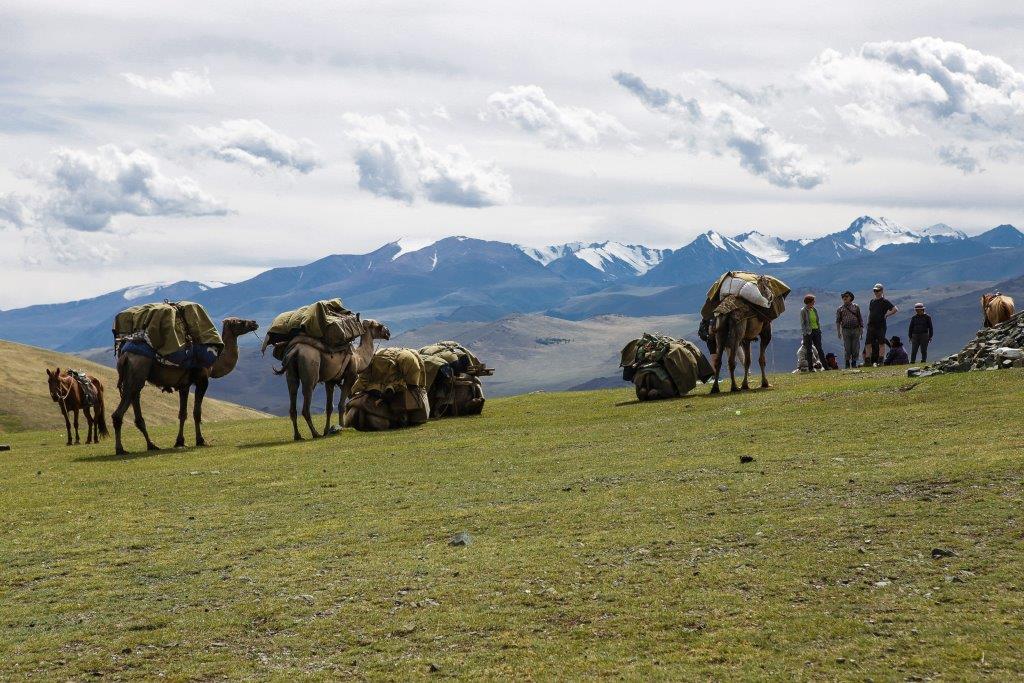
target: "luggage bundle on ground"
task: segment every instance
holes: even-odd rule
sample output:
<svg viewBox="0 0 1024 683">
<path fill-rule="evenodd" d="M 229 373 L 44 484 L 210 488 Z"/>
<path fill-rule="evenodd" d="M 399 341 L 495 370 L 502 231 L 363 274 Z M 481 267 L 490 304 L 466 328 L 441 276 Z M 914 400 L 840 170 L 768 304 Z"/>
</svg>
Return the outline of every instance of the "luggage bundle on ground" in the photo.
<svg viewBox="0 0 1024 683">
<path fill-rule="evenodd" d="M 166 302 L 146 304 L 131 307 L 122 311 L 115 316 L 112 332 L 115 340 L 114 346 L 115 354 L 130 353 L 145 355 L 162 363 L 191 369 L 211 367 L 224 348 L 224 343 L 208 313 L 200 304 L 185 301 L 177 302 Z"/>
<path fill-rule="evenodd" d="M 281 361 L 288 345 L 295 337 L 304 336 L 320 341 L 328 349 L 335 349 L 343 346 L 362 334 L 362 326 L 359 316 L 343 306 L 341 299 L 337 299 L 323 300 L 280 314 L 274 318 L 265 337 L 261 352 L 269 345 L 274 345 L 273 356 Z"/>
<path fill-rule="evenodd" d="M 621 352 L 620 366 L 623 370 L 623 379 L 634 383 L 639 401 L 685 395 L 695 387 L 698 381 L 704 382 L 713 377 L 714 371 L 707 359 L 698 347 L 691 342 L 662 335 L 645 333 L 640 338 L 630 341 Z"/>
<path fill-rule="evenodd" d="M 351 397 L 346 407 L 345 424 L 361 430 L 377 430 L 425 423 L 429 416 L 429 404 L 426 392 L 426 371 L 422 358 L 416 350 L 401 348 L 385 348 L 375 353 L 368 367 L 360 373 L 351 390 Z"/>
<path fill-rule="evenodd" d="M 454 341 L 441 341 L 418 350 L 426 370 L 426 384 L 431 410 L 430 418 L 466 415 L 479 415 L 482 411 L 485 400 L 480 377 L 493 375 L 494 370 L 485 366 L 472 352 L 462 345 Z"/>
<path fill-rule="evenodd" d="M 769 321 L 778 318 L 785 310 L 784 300 L 791 290 L 785 283 L 771 276 L 763 275 L 742 271 L 730 271 L 723 274 L 709 289 L 701 314 L 703 319 L 708 319 L 739 309 L 752 316 L 757 316 Z"/>
</svg>

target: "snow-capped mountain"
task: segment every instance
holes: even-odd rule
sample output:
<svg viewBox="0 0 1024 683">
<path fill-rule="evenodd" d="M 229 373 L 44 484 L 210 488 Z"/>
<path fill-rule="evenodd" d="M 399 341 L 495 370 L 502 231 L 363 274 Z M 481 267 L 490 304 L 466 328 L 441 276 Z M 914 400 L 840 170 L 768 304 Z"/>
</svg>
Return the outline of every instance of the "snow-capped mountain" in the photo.
<svg viewBox="0 0 1024 683">
<path fill-rule="evenodd" d="M 632 245 L 613 241 L 586 244 L 578 242 L 535 248 L 517 245 L 522 252 L 545 267 L 553 267 L 557 270 L 565 269 L 566 264 L 555 264 L 564 259 L 578 259 L 609 278 L 614 279 L 625 276 L 634 276 L 641 275 L 660 263 L 671 250 L 652 248 L 640 245 Z"/>
<path fill-rule="evenodd" d="M 967 239 L 967 235 L 962 231 L 954 228 L 944 223 L 938 223 L 927 227 L 918 229 L 914 232 L 921 237 L 923 241 L 936 243 Z"/>
<path fill-rule="evenodd" d="M 160 281 L 131 287 L 124 289 L 121 296 L 127 301 L 134 301 L 138 299 L 150 299 L 159 294 L 170 291 L 173 286 L 186 284 L 194 287 L 196 292 L 208 290 L 226 286 L 228 283 L 217 281 L 178 282 L 172 281 Z"/>
<path fill-rule="evenodd" d="M 893 245 L 928 243 L 943 243 L 966 239 L 966 234 L 945 224 L 939 224 L 916 230 L 911 230 L 883 217 L 877 218 L 865 215 L 854 220 L 846 230 L 829 234 L 811 241 L 791 254 L 791 262 L 803 265 L 821 265 L 874 252 L 883 247 Z"/>
<path fill-rule="evenodd" d="M 685 246 L 665 255 L 661 263 L 651 269 L 641 277 L 641 282 L 648 285 L 664 285 L 687 284 L 702 282 L 709 278 L 713 279 L 725 271 L 760 267 L 768 263 L 763 259 L 754 255 L 744 248 L 739 242 L 710 229 Z"/>
<path fill-rule="evenodd" d="M 773 236 L 764 234 L 755 230 L 736 235 L 733 240 L 749 253 L 768 263 L 781 263 L 787 261 L 790 255 L 811 240 L 786 240 Z"/>
</svg>

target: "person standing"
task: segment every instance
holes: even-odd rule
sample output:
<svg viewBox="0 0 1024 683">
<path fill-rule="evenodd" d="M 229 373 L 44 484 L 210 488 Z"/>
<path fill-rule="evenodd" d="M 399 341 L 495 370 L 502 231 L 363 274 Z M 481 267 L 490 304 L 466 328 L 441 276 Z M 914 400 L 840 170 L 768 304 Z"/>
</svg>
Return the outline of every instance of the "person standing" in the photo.
<svg viewBox="0 0 1024 683">
<path fill-rule="evenodd" d="M 823 362 L 825 358 L 825 354 L 822 347 L 821 326 L 820 318 L 815 306 L 815 298 L 813 294 L 809 294 L 804 297 L 804 302 L 805 306 L 801 309 L 801 323 L 803 338 L 803 343 L 809 359 L 813 356 L 811 350 L 812 346 L 817 350 L 819 359 Z"/>
<path fill-rule="evenodd" d="M 880 351 L 882 345 L 887 343 L 886 335 L 887 319 L 898 312 L 898 308 L 884 296 L 884 286 L 880 283 L 876 283 L 873 288 L 874 297 L 869 304 L 869 311 L 866 340 L 866 344 L 871 346 L 870 363 L 877 366 L 881 360 Z"/>
<path fill-rule="evenodd" d="M 910 318 L 908 337 L 911 342 L 911 348 L 910 363 L 916 363 L 917 354 L 920 349 L 922 363 L 927 362 L 927 351 L 929 343 L 933 336 L 933 326 L 931 317 L 926 313 L 924 303 L 915 303 L 915 315 Z"/>
<path fill-rule="evenodd" d="M 843 304 L 837 309 L 836 324 L 839 337 L 844 346 L 845 368 L 856 368 L 860 351 L 860 342 L 864 333 L 864 322 L 859 306 L 854 303 L 854 295 L 851 291 L 847 291 L 842 294 Z"/>
</svg>

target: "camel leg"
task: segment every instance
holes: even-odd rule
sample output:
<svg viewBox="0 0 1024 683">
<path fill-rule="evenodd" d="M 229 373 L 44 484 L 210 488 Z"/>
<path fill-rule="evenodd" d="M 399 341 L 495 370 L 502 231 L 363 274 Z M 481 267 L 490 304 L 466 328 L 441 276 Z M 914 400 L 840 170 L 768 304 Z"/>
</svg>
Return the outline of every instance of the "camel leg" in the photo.
<svg viewBox="0 0 1024 683">
<path fill-rule="evenodd" d="M 147 450 L 159 450 L 159 448 L 149 437 L 141 407 L 141 399 L 140 395 L 136 395 L 132 401 L 132 407 L 135 420 L 134 421 L 135 425 L 143 435 L 147 445 Z"/>
<path fill-rule="evenodd" d="M 188 403 L 189 387 L 178 388 L 179 398 L 179 411 L 178 415 L 179 423 L 179 431 L 173 448 L 181 448 L 185 447 L 184 430 L 184 425 L 187 418 L 187 409 Z"/>
<path fill-rule="evenodd" d="M 744 373 L 742 385 L 742 390 L 749 390 L 749 371 L 752 359 L 750 353 L 751 345 L 751 341 L 746 340 L 743 342 L 744 360 Z"/>
<path fill-rule="evenodd" d="M 735 375 L 735 371 L 737 363 L 736 360 L 736 354 L 738 350 L 738 344 L 732 346 L 729 351 L 729 361 L 728 359 L 731 387 L 730 392 L 737 392 L 740 390 L 736 382 Z"/>
<path fill-rule="evenodd" d="M 713 363 L 714 377 L 714 382 L 710 394 L 716 394 L 720 393 L 719 378 L 722 362 L 721 354 L 713 354 L 712 365 Z"/>
<path fill-rule="evenodd" d="M 204 397 L 209 385 L 209 378 L 205 377 L 200 377 L 196 382 L 196 391 L 193 410 L 193 419 L 195 427 L 196 444 L 199 447 L 209 446 L 201 431 L 202 419 L 202 405 Z"/>
<path fill-rule="evenodd" d="M 80 445 L 79 424 L 79 409 L 75 408 L 74 411 L 74 430 L 75 434 L 74 445 Z"/>
<path fill-rule="evenodd" d="M 291 367 L 289 367 L 286 376 L 289 393 L 290 404 L 289 413 L 290 418 L 293 425 L 293 436 L 294 440 L 299 441 L 304 440 L 299 432 L 297 425 L 297 396 L 299 385 L 299 378 L 297 372 Z"/>
<path fill-rule="evenodd" d="M 325 412 L 326 416 L 325 425 L 323 432 L 326 435 L 330 433 L 331 427 L 331 422 L 333 411 L 333 399 L 335 388 L 335 384 L 332 382 L 325 382 L 326 402 L 326 407 Z"/>
<path fill-rule="evenodd" d="M 115 455 L 123 455 L 127 453 L 123 447 L 121 437 L 121 432 L 124 414 L 127 412 L 128 407 L 131 403 L 131 399 L 132 393 L 130 388 L 126 388 L 122 390 L 120 402 L 111 414 L 111 418 L 115 433 Z"/>
<path fill-rule="evenodd" d="M 303 400 L 302 415 L 308 426 L 314 439 L 318 438 L 321 436 L 316 430 L 312 421 L 310 408 L 313 391 L 316 383 L 304 381 L 302 383 Z"/>
</svg>

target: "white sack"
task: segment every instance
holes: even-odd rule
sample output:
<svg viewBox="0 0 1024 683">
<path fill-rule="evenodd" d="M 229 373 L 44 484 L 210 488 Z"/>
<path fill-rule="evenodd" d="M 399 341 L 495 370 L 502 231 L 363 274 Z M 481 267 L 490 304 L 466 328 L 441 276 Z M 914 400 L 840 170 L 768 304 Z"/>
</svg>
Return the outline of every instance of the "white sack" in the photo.
<svg viewBox="0 0 1024 683">
<path fill-rule="evenodd" d="M 719 297 L 723 298 L 727 295 L 736 295 L 751 303 L 767 309 L 772 303 L 760 293 L 755 283 L 734 277 L 726 277 L 723 281 L 720 291 Z"/>
</svg>

